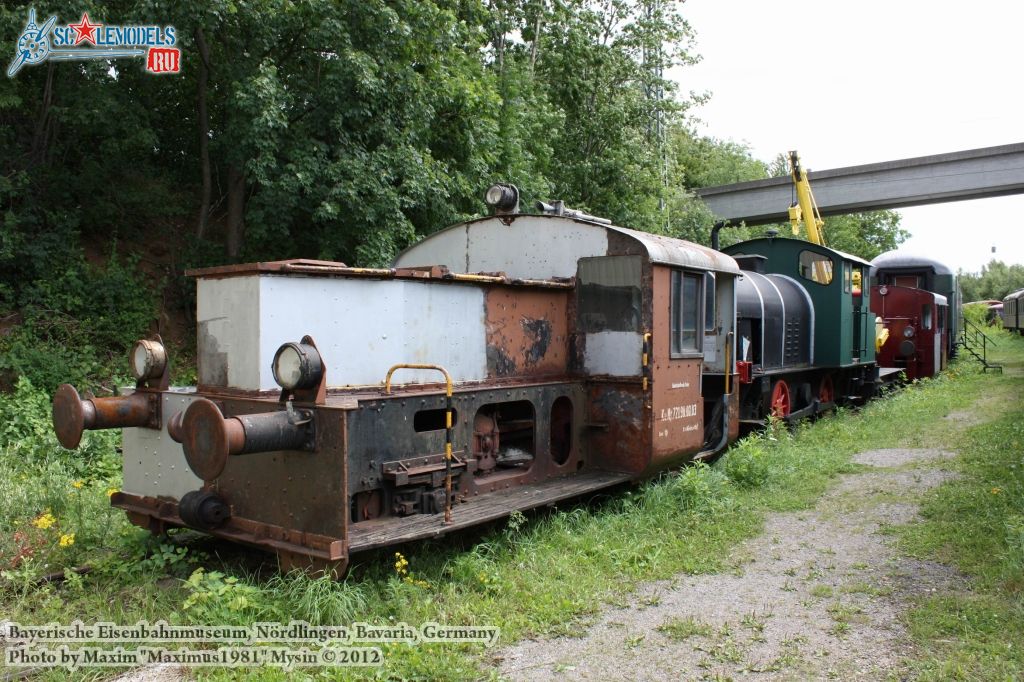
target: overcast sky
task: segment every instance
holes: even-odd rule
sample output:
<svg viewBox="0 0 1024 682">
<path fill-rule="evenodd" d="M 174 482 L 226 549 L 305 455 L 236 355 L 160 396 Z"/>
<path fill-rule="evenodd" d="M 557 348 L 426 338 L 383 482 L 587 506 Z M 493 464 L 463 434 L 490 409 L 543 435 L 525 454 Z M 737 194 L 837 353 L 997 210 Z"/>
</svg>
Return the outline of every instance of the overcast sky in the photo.
<svg viewBox="0 0 1024 682">
<path fill-rule="evenodd" d="M 682 10 L 697 34 L 697 52 L 704 57 L 700 64 L 672 72 L 683 91 L 711 91 L 711 101 L 697 110 L 700 133 L 748 143 L 755 157 L 767 161 L 793 148 L 799 151 L 805 168 L 819 170 L 1024 141 L 1024 2 L 980 0 L 968 3 L 939 0 L 862 0 L 842 3 L 817 0 L 688 0 Z M 1008 263 L 1024 263 L 1024 195 L 902 209 L 902 226 L 914 235 L 904 246 L 966 271 L 977 271 L 993 257 Z"/>
</svg>

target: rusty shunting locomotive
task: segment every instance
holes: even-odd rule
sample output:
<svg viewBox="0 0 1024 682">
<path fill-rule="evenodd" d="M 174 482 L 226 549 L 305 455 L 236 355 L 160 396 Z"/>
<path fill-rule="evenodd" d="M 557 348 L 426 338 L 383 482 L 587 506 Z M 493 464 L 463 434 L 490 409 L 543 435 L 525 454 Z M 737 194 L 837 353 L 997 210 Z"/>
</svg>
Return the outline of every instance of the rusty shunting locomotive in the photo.
<svg viewBox="0 0 1024 682">
<path fill-rule="evenodd" d="M 723 252 L 680 240 L 626 229 L 555 203 L 534 214 L 519 213 L 516 188 L 497 184 L 485 196 L 494 214 L 437 231 L 402 253 L 389 269 L 368 269 L 306 259 L 197 269 L 198 387 L 169 387 L 167 354 L 158 337 L 137 342 L 129 357 L 138 385 L 118 397 L 83 398 L 68 384 L 58 389 L 53 406 L 54 426 L 64 447 L 76 448 L 85 429 L 123 428 L 124 484 L 111 503 L 153 533 L 184 526 L 276 553 L 283 570 L 301 566 L 341 573 L 354 553 L 445 533 L 636 479 L 718 452 L 739 435 L 741 422 L 816 414 L 844 401 L 869 397 L 880 380 L 874 345 L 875 318 L 869 302 L 868 262 L 809 242 L 773 237 L 736 244 Z"/>
</svg>

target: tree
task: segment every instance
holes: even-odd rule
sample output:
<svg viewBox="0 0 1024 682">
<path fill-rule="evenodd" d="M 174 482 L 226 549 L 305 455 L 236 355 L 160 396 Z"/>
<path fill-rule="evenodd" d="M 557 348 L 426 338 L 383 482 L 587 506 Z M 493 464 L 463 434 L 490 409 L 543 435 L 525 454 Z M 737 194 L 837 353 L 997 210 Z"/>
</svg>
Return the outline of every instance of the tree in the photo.
<svg viewBox="0 0 1024 682">
<path fill-rule="evenodd" d="M 900 227 L 901 216 L 897 211 L 887 210 L 880 210 L 830 217 L 826 218 L 824 231 L 827 244 L 831 247 L 860 257 L 866 260 L 871 260 L 883 252 L 895 249 L 911 235 Z"/>
<path fill-rule="evenodd" d="M 994 259 L 980 269 L 980 273 L 965 273 L 961 270 L 958 275 L 964 301 L 991 300 L 1002 300 L 1010 293 L 1024 288 L 1024 265 L 1017 264 L 1007 265 L 1001 261 Z"/>
</svg>

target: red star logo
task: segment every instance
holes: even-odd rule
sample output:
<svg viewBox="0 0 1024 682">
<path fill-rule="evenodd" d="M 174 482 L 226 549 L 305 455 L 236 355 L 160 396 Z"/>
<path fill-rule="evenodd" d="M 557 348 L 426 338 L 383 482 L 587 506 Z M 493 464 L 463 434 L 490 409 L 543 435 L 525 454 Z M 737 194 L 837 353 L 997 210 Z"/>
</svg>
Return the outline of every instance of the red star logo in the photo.
<svg viewBox="0 0 1024 682">
<path fill-rule="evenodd" d="M 92 24 L 87 13 L 83 13 L 82 17 L 79 24 L 69 24 L 68 27 L 74 30 L 76 34 L 75 45 L 84 40 L 91 42 L 96 46 L 95 35 L 95 31 L 103 24 Z"/>
</svg>

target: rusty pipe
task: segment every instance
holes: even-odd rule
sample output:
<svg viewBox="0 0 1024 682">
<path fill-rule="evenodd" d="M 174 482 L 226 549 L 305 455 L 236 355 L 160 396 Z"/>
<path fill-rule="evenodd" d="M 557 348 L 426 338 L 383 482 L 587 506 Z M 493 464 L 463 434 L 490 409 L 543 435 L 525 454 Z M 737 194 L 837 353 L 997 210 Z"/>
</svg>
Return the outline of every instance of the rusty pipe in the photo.
<svg viewBox="0 0 1024 682">
<path fill-rule="evenodd" d="M 291 410 L 231 417 L 225 417 L 218 406 L 208 399 L 199 398 L 190 405 L 179 422 L 175 421 L 174 428 L 169 428 L 169 434 L 182 444 L 187 463 L 194 473 L 206 482 L 220 477 L 230 456 L 286 450 L 314 451 L 315 447 L 315 422 L 312 410 Z"/>
<path fill-rule="evenodd" d="M 159 394 L 139 392 L 124 396 L 82 399 L 76 389 L 69 384 L 64 384 L 59 387 L 54 396 L 52 410 L 54 429 L 58 439 L 62 446 L 68 449 L 76 449 L 80 443 L 84 430 L 92 430 L 116 428 L 152 426 L 159 416 Z"/>
</svg>

